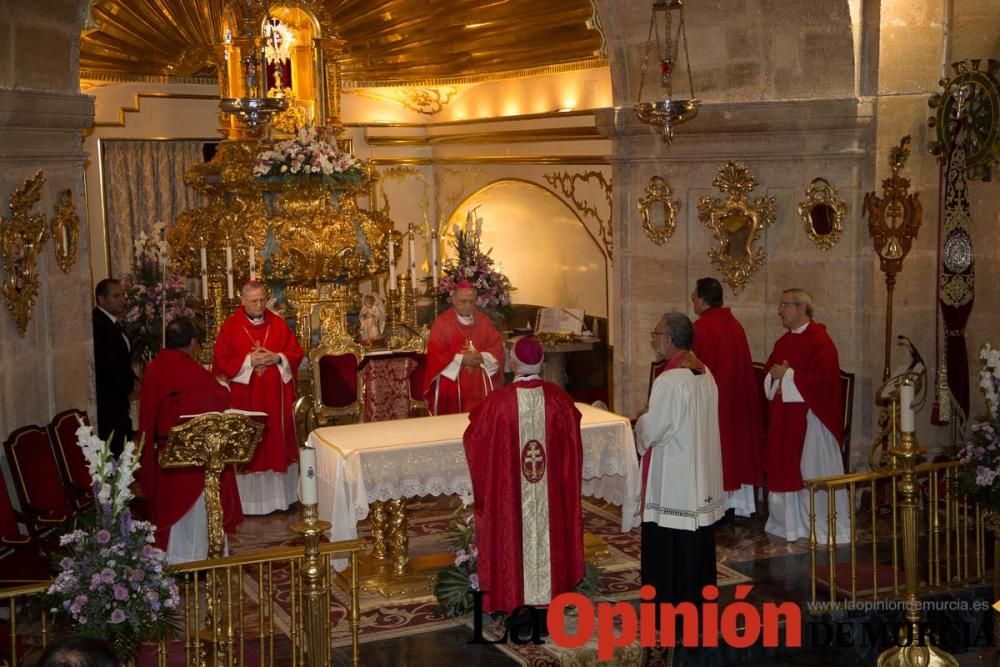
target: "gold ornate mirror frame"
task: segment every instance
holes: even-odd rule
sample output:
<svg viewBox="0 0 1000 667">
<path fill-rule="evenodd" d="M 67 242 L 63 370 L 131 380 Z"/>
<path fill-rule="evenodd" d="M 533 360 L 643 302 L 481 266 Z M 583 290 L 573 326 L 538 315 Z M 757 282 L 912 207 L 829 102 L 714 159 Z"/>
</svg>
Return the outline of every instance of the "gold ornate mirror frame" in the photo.
<svg viewBox="0 0 1000 667">
<path fill-rule="evenodd" d="M 68 189 L 60 193 L 56 206 L 55 215 L 51 221 L 51 237 L 53 241 L 53 251 L 58 267 L 66 274 L 70 273 L 78 253 L 78 237 L 80 220 L 76 212 L 71 189 Z"/>
<path fill-rule="evenodd" d="M 665 180 L 658 176 L 653 176 L 645 191 L 645 196 L 638 201 L 638 206 L 642 222 L 642 228 L 653 243 L 662 245 L 671 238 L 676 229 L 676 218 L 680 205 L 678 201 L 671 198 L 672 190 Z M 650 210 L 658 204 L 662 204 L 663 210 L 663 225 L 658 227 L 651 221 Z"/>
<path fill-rule="evenodd" d="M 2 289 L 6 304 L 12 315 L 20 335 L 24 335 L 39 288 L 39 280 L 36 270 L 38 256 L 47 237 L 46 218 L 44 214 L 30 212 L 40 199 L 42 186 L 46 182 L 41 169 L 28 179 L 11 195 L 8 202 L 13 217 L 0 219 L 0 253 L 6 273 Z"/>
<path fill-rule="evenodd" d="M 759 197 L 751 203 L 746 196 L 757 185 L 757 181 L 743 164 L 728 161 L 718 171 L 712 184 L 727 195 L 725 201 L 705 195 L 699 200 L 698 209 L 699 218 L 712 232 L 718 244 L 709 250 L 708 255 L 735 294 L 739 294 L 749 281 L 752 274 L 767 259 L 764 249 L 755 246 L 762 230 L 773 224 L 776 214 L 775 197 Z"/>
<path fill-rule="evenodd" d="M 799 204 L 798 212 L 803 221 L 806 233 L 819 250 L 828 251 L 842 238 L 844 220 L 847 207 L 846 201 L 837 199 L 839 193 L 825 178 L 816 177 L 806 191 L 806 200 Z"/>
</svg>

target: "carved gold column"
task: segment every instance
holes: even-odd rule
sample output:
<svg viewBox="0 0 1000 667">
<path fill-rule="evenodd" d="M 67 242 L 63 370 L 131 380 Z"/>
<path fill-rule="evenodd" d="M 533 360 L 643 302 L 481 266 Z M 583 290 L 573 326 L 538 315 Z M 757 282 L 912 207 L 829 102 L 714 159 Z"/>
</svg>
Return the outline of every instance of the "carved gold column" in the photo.
<svg viewBox="0 0 1000 667">
<path fill-rule="evenodd" d="M 919 529 L 918 491 L 915 470 L 917 459 L 926 451 L 919 447 L 913 432 L 903 432 L 898 446 L 889 452 L 896 457 L 902 472 L 899 488 L 902 498 L 900 505 L 903 526 L 903 537 L 906 617 L 909 627 L 911 641 L 906 641 L 906 630 L 901 630 L 900 643 L 907 645 L 890 648 L 879 656 L 877 666 L 883 667 L 958 667 L 958 661 L 945 651 L 932 645 L 929 637 L 922 637 L 920 628 L 921 614 L 921 602 L 919 596 L 919 573 L 918 569 Z"/>
<path fill-rule="evenodd" d="M 383 562 L 387 557 L 386 534 L 387 519 L 386 504 L 381 501 L 375 501 L 371 506 L 369 514 L 371 525 L 372 553 L 372 557 Z"/>
<path fill-rule="evenodd" d="M 388 540 L 392 563 L 392 573 L 398 576 L 406 574 L 409 562 L 408 545 L 408 519 L 405 506 L 405 498 L 398 498 L 388 502 L 389 517 L 388 522 Z"/>
<path fill-rule="evenodd" d="M 293 525 L 292 530 L 302 535 L 305 543 L 305 553 L 301 571 L 303 603 L 303 626 L 306 644 L 305 667 L 325 667 L 331 664 L 329 632 L 330 628 L 330 615 L 329 592 L 327 581 L 327 559 L 319 553 L 319 545 L 322 535 L 332 527 L 329 522 L 318 520 L 316 504 L 302 505 L 302 521 Z M 355 596 L 356 588 L 352 588 L 352 625 L 356 622 L 354 615 L 357 609 L 357 602 Z"/>
</svg>

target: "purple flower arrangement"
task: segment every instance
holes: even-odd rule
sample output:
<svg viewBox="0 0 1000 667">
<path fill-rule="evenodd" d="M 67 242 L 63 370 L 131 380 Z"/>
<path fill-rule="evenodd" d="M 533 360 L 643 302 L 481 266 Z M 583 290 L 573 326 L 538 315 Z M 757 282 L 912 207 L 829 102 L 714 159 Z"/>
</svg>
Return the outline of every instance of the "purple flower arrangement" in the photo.
<svg viewBox="0 0 1000 667">
<path fill-rule="evenodd" d="M 364 169 L 361 161 L 352 155 L 338 148 L 335 141 L 329 141 L 324 135 L 330 134 L 328 129 L 321 133 L 314 128 L 308 126 L 298 130 L 294 138 L 277 142 L 272 148 L 264 150 L 259 154 L 253 171 L 254 175 L 266 181 L 287 182 L 298 180 L 314 180 L 326 185 L 359 184 L 364 178 Z"/>
<path fill-rule="evenodd" d="M 464 230 L 455 225 L 454 230 L 455 240 L 453 246 L 455 250 L 455 257 L 446 261 L 442 267 L 442 274 L 438 286 L 438 298 L 446 304 L 457 284 L 465 279 L 478 289 L 477 306 L 496 320 L 507 311 L 511 304 L 511 293 L 514 289 L 506 276 L 495 268 L 494 262 L 487 252 L 483 252 L 480 247 L 482 219 L 477 217 L 473 222 L 471 210 Z"/>
<path fill-rule="evenodd" d="M 453 542 L 456 548 L 453 564 L 440 572 L 434 590 L 439 606 L 444 613 L 451 617 L 460 617 L 472 612 L 474 607 L 472 592 L 479 589 L 478 566 L 478 553 L 475 526 L 470 505 L 473 500 L 470 495 L 463 498 L 463 505 L 456 510 L 450 525 Z"/>
<path fill-rule="evenodd" d="M 117 462 L 111 455 L 109 445 L 93 435 L 89 426 L 82 425 L 76 433 L 92 476 L 95 502 L 89 514 L 81 520 L 81 527 L 60 536 L 60 544 L 66 551 L 58 562 L 59 572 L 46 594 L 47 603 L 56 621 L 77 635 L 104 638 L 113 644 L 121 657 L 126 660 L 134 657 L 142 640 L 161 640 L 176 623 L 175 618 L 180 602 L 179 591 L 174 579 L 166 575 L 166 554 L 154 546 L 155 525 L 133 519 L 127 503 L 132 497 L 129 488 L 137 468 L 141 449 L 129 441 Z"/>
<path fill-rule="evenodd" d="M 959 453 L 959 460 L 964 466 L 959 473 L 959 489 L 993 512 L 1000 513 L 1000 416 L 998 406 L 998 391 L 1000 387 L 1000 353 L 986 343 L 980 353 L 980 387 L 984 392 L 987 408 L 987 416 L 971 426 L 964 448 Z"/>
<path fill-rule="evenodd" d="M 188 291 L 185 279 L 166 270 L 167 265 L 168 247 L 162 236 L 164 224 L 157 221 L 149 236 L 142 232 L 134 241 L 135 260 L 133 272 L 122 277 L 121 281 L 125 292 L 126 304 L 122 324 L 131 342 L 133 358 L 149 362 L 162 347 L 163 327 L 172 320 L 181 317 L 194 317 L 194 301 Z"/>
</svg>

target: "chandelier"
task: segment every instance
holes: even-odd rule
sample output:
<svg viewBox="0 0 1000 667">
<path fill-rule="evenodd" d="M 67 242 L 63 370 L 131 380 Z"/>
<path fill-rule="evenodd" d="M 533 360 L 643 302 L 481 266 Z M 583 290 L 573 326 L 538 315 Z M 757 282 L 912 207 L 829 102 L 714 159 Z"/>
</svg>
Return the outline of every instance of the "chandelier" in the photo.
<svg viewBox="0 0 1000 667">
<path fill-rule="evenodd" d="M 642 63 L 635 111 L 641 120 L 661 130 L 664 141 L 668 145 L 672 142 L 674 127 L 690 120 L 696 116 L 700 102 L 695 98 L 686 35 L 682 0 L 657 0 L 653 3 L 646 47 Z M 659 63 L 659 84 L 666 92 L 662 100 L 642 102 L 643 90 L 649 66 L 649 57 L 655 45 Z M 678 51 L 682 42 L 684 49 L 684 57 L 690 94 L 688 99 L 673 99 L 673 78 L 678 64 Z M 672 18 L 675 12 L 678 16 L 677 32 L 672 35 Z M 659 19 L 660 14 L 664 15 L 663 33 L 661 38 Z"/>
</svg>

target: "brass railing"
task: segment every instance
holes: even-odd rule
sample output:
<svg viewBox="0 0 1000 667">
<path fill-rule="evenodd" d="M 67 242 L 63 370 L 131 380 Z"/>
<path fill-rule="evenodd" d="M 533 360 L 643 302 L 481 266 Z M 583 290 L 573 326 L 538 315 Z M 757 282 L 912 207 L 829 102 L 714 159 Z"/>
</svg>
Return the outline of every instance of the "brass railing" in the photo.
<svg viewBox="0 0 1000 667">
<path fill-rule="evenodd" d="M 208 665 L 276 665 L 330 665 L 331 624 L 329 612 L 322 627 L 309 630 L 304 599 L 311 589 L 309 555 L 300 547 L 288 547 L 189 563 L 170 569 L 180 588 L 181 602 L 178 634 L 155 645 L 157 667 L 166 667 L 168 655 L 183 653 L 185 665 L 193 667 Z M 51 581 L 0 590 L 0 609 L 9 613 L 9 654 L 0 656 L 0 663 L 17 667 L 21 647 L 44 648 L 52 636 L 51 618 L 40 597 Z M 357 555 L 364 545 L 358 540 L 319 544 L 319 556 L 327 560 L 319 586 L 326 596 L 328 611 L 333 579 L 331 554 L 350 553 L 351 571 L 357 573 Z M 352 640 L 352 665 L 359 665 L 359 585 L 355 574 L 351 579 L 349 620 Z M 249 662 L 248 649 L 257 653 Z"/>
<path fill-rule="evenodd" d="M 904 584 L 902 567 L 903 541 L 899 488 L 902 469 L 889 469 L 881 471 L 819 478 L 804 481 L 810 497 L 809 520 L 810 581 L 812 602 L 817 603 L 817 584 L 821 582 L 828 588 L 830 603 L 845 599 L 852 602 L 862 599 L 898 598 L 902 595 Z M 958 493 L 956 479 L 960 462 L 949 461 L 919 465 L 915 468 L 921 516 L 921 570 L 919 574 L 921 593 L 932 593 L 986 582 L 986 556 L 985 513 L 982 508 Z M 836 538 L 836 509 L 835 494 L 848 493 L 850 520 L 850 543 L 838 544 Z M 829 526 L 826 545 L 819 544 L 816 537 L 815 514 L 817 495 L 824 492 L 827 501 Z M 870 563 L 871 577 L 867 594 L 858 595 L 859 563 Z M 859 495 L 865 491 L 868 497 L 865 512 L 870 535 L 860 535 L 861 525 L 858 508 Z M 849 584 L 842 586 L 838 595 L 837 565 L 849 561 Z M 818 576 L 817 570 L 825 547 L 828 572 L 826 579 Z M 889 566 L 888 580 L 880 580 L 879 565 Z M 837 555 L 843 547 L 849 547 L 849 556 Z"/>
</svg>

